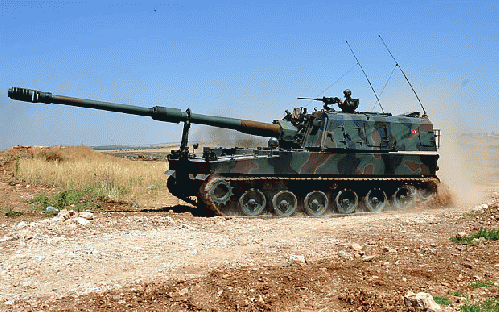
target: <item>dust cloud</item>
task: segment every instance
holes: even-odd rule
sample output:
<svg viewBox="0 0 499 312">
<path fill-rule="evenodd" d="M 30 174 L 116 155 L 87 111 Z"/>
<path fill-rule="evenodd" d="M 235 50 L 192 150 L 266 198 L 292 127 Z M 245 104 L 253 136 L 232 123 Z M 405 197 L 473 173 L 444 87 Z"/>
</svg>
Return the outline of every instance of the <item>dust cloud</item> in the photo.
<svg viewBox="0 0 499 312">
<path fill-rule="evenodd" d="M 487 188 L 498 178 L 494 174 L 494 170 L 493 159 L 490 150 L 492 142 L 492 138 L 484 134 L 451 134 L 442 137 L 442 146 L 440 151 L 439 170 L 438 175 L 442 181 L 448 185 L 455 198 L 456 203 L 462 205 L 478 203 L 484 200 L 487 194 Z"/>
<path fill-rule="evenodd" d="M 453 196 L 453 203 L 459 206 L 481 203 L 487 195 L 487 187 L 498 179 L 494 169 L 499 159 L 494 159 L 491 150 L 499 138 L 485 133 L 484 124 L 488 123 L 489 117 L 475 111 L 471 112 L 458 105 L 448 97 L 437 103 L 425 103 L 426 108 L 435 127 L 441 129 L 442 133 L 440 139 L 440 157 L 438 163 L 440 169 L 437 174 L 443 183 L 447 185 Z M 429 113 L 433 110 L 433 114 Z"/>
<path fill-rule="evenodd" d="M 266 147 L 267 145 L 268 138 L 265 138 L 247 134 L 241 133 L 235 130 L 225 129 L 213 127 L 205 126 L 201 126 L 193 135 L 193 140 L 197 142 L 201 142 L 205 143 L 210 146 L 215 147 L 222 147 L 229 148 L 236 147 L 247 148 Z"/>
</svg>

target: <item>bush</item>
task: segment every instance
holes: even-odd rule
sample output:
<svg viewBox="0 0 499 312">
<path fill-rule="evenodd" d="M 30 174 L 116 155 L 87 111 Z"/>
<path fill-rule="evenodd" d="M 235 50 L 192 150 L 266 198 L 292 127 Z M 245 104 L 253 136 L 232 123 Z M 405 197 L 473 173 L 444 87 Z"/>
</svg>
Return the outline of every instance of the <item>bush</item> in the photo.
<svg viewBox="0 0 499 312">
<path fill-rule="evenodd" d="M 450 238 L 451 241 L 456 242 L 463 244 L 470 245 L 476 245 L 479 243 L 472 241 L 476 238 L 480 238 L 483 237 L 487 240 L 499 240 L 499 229 L 493 230 L 495 229 L 489 229 L 489 230 L 481 228 L 479 231 L 474 234 L 470 236 L 460 238 L 454 237 Z"/>
<path fill-rule="evenodd" d="M 24 213 L 21 211 L 16 211 L 11 208 L 7 208 L 9 209 L 2 209 L 2 211 L 6 213 L 4 214 L 8 217 L 15 218 L 23 215 Z"/>
<path fill-rule="evenodd" d="M 28 201 L 31 203 L 38 204 L 43 211 L 49 206 L 51 206 L 60 210 L 65 208 L 71 205 L 75 205 L 75 209 L 78 210 L 83 208 L 87 208 L 91 206 L 95 206 L 99 207 L 100 205 L 98 202 L 102 200 L 103 196 L 98 194 L 97 190 L 92 187 L 88 187 L 80 189 L 74 189 L 64 190 L 60 192 L 51 194 L 41 193 L 34 198 Z"/>
</svg>

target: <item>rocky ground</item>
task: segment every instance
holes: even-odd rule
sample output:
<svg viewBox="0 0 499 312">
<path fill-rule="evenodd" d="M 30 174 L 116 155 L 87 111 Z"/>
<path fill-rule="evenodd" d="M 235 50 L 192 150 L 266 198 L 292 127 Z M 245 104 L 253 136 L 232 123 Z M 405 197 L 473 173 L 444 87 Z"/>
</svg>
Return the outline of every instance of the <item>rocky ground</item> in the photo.
<svg viewBox="0 0 499 312">
<path fill-rule="evenodd" d="M 146 311 L 407 311 L 411 303 L 403 298 L 411 292 L 448 298 L 448 305 L 434 306 L 434 310 L 458 311 L 463 304 L 499 297 L 499 241 L 480 239 L 473 246 L 452 242 L 450 238 L 474 233 L 481 228 L 499 229 L 499 184 L 490 185 L 489 196 L 484 202 L 472 205 L 414 209 L 405 211 L 323 218 L 296 217 L 284 218 L 197 217 L 187 212 L 174 212 L 187 208 L 179 206 L 144 212 L 62 213 L 54 217 L 43 217 L 39 211 L 30 210 L 29 204 L 21 201 L 46 188 L 21 183 L 12 186 L 5 181 L 0 183 L 0 201 L 18 210 L 33 211 L 17 217 L 3 213 L 0 218 L 0 310 L 13 311 Z"/>
</svg>

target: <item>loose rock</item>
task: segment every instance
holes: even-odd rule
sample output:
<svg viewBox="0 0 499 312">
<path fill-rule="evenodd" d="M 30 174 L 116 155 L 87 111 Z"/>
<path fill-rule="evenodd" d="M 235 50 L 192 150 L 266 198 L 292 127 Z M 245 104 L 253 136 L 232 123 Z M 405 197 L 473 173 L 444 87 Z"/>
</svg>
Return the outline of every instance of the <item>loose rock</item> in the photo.
<svg viewBox="0 0 499 312">
<path fill-rule="evenodd" d="M 354 259 L 353 258 L 352 254 L 349 253 L 345 251 L 342 250 L 338 252 L 338 255 L 343 258 L 350 260 Z"/>
<path fill-rule="evenodd" d="M 58 209 L 51 206 L 48 206 L 45 211 L 47 212 L 45 213 L 50 213 L 54 216 L 58 215 L 59 211 Z"/>
<path fill-rule="evenodd" d="M 433 312 L 437 311 L 441 311 L 440 305 L 435 302 L 432 295 L 422 292 L 416 294 L 410 291 L 404 296 L 404 303 L 406 307 L 407 307 L 409 311 L 429 311 Z"/>
<path fill-rule="evenodd" d="M 370 256 L 364 256 L 362 259 L 363 262 L 369 262 L 373 261 L 376 257 L 377 256 L 372 255 Z"/>
<path fill-rule="evenodd" d="M 389 247 L 388 246 L 384 246 L 383 248 L 383 252 L 386 253 L 397 253 L 397 250 Z"/>
<path fill-rule="evenodd" d="M 303 255 L 290 255 L 288 258 L 288 259 L 290 263 L 295 262 L 299 262 L 304 264 L 306 263 L 305 256 Z"/>
<path fill-rule="evenodd" d="M 17 224 L 16 228 L 19 229 L 21 229 L 28 225 L 26 222 L 22 221 L 18 224 Z"/>
<path fill-rule="evenodd" d="M 83 218 L 87 220 L 93 220 L 94 216 L 95 215 L 91 212 L 85 211 L 79 213 L 79 217 Z"/>
<path fill-rule="evenodd" d="M 58 216 L 64 219 L 65 220 L 69 219 L 70 217 L 70 212 L 68 210 L 64 209 L 62 209 L 61 211 L 60 209 Z"/>
<path fill-rule="evenodd" d="M 81 217 L 77 217 L 76 220 L 78 224 L 83 225 L 87 225 L 91 222 L 90 221 L 86 219 Z"/>
<path fill-rule="evenodd" d="M 360 245 L 356 243 L 352 243 L 351 246 L 351 248 L 357 251 L 363 250 L 361 249 L 364 248 Z"/>
</svg>

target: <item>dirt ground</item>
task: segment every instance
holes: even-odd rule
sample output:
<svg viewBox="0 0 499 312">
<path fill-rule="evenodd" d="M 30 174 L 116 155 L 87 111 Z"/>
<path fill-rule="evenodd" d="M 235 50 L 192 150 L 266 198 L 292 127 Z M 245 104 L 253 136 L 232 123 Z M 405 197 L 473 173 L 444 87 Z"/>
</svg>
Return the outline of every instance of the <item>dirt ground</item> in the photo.
<svg viewBox="0 0 499 312">
<path fill-rule="evenodd" d="M 50 187 L 32 186 L 22 182 L 12 183 L 10 172 L 0 170 L 0 205 L 25 214 L 18 217 L 0 215 L 0 310 L 11 311 L 263 311 L 407 311 L 404 301 L 404 294 L 422 292 L 449 299 L 451 304 L 441 306 L 443 311 L 458 311 L 462 304 L 499 296 L 499 241 L 482 241 L 473 246 L 460 244 L 449 240 L 462 231 L 469 235 L 482 228 L 499 229 L 499 184 L 492 182 L 486 184 L 487 197 L 478 203 L 428 208 L 419 207 L 409 210 L 374 214 L 321 218 L 299 216 L 288 218 L 198 217 L 187 211 L 189 207 L 176 204 L 169 198 L 155 210 L 124 212 L 128 207 L 119 203 L 107 203 L 104 210 L 84 219 L 76 214 L 65 219 L 60 217 L 46 217 L 23 201 Z M 495 286 L 473 288 L 478 281 Z"/>
</svg>

